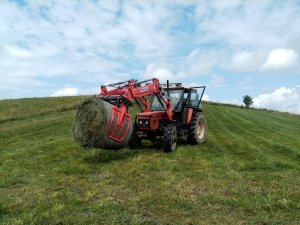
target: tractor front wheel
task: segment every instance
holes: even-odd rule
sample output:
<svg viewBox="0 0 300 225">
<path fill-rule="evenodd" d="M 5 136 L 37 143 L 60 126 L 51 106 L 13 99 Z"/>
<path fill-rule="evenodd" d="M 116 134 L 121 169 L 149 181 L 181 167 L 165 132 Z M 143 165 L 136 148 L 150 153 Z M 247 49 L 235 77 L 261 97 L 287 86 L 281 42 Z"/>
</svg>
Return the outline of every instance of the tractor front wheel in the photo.
<svg viewBox="0 0 300 225">
<path fill-rule="evenodd" d="M 190 123 L 188 138 L 188 142 L 195 145 L 198 144 L 202 144 L 205 140 L 207 132 L 207 127 L 206 120 L 203 114 L 199 113 L 195 113 L 192 118 L 191 125 Z"/>
<path fill-rule="evenodd" d="M 164 129 L 164 151 L 167 152 L 171 152 L 175 151 L 177 144 L 177 130 L 175 126 L 171 124 L 168 124 Z"/>
<path fill-rule="evenodd" d="M 142 143 L 141 139 L 137 136 L 136 131 L 136 127 L 134 124 L 132 131 L 132 135 L 129 141 L 129 149 L 133 150 L 139 148 L 141 148 Z"/>
</svg>

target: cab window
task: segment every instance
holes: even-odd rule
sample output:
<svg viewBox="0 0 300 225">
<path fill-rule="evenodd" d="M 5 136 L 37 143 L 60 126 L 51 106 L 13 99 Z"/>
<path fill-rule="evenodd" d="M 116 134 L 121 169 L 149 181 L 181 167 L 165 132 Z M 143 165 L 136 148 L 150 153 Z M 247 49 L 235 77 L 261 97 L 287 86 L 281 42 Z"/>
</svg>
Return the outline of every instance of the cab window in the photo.
<svg viewBox="0 0 300 225">
<path fill-rule="evenodd" d="M 190 103 L 192 107 L 198 107 L 199 99 L 200 97 L 196 90 L 192 90 L 191 92 L 190 99 Z"/>
</svg>

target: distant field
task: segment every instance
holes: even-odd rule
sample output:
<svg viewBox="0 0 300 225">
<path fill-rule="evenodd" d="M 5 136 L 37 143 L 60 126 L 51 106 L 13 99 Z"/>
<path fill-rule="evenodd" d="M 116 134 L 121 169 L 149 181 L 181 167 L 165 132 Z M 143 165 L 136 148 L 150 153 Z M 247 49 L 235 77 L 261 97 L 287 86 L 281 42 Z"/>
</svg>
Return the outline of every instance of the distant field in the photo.
<svg viewBox="0 0 300 225">
<path fill-rule="evenodd" d="M 241 108 L 223 105 L 204 103 L 204 109 L 208 124 L 208 135 L 206 144 L 195 146 L 189 145 L 182 140 L 176 152 L 168 154 L 164 153 L 159 144 L 145 143 L 143 148 L 135 151 L 124 149 L 116 152 L 107 150 L 86 150 L 79 147 L 71 138 L 71 126 L 76 107 L 83 97 L 65 97 L 58 98 L 7 100 L 0 101 L 0 224 L 156 224 L 300 224 L 300 116 L 267 111 Z"/>
</svg>

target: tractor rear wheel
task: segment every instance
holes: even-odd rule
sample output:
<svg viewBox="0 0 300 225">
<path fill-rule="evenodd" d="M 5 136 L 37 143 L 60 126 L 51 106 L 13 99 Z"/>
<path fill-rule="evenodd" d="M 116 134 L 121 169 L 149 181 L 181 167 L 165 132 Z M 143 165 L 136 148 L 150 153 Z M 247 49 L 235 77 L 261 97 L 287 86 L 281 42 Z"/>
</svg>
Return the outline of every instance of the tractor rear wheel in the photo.
<svg viewBox="0 0 300 225">
<path fill-rule="evenodd" d="M 205 140 L 207 132 L 207 127 L 206 120 L 203 114 L 202 114 L 198 112 L 193 115 L 191 123 L 189 127 L 188 142 L 195 145 L 198 144 L 202 144 Z"/>
<path fill-rule="evenodd" d="M 177 130 L 175 126 L 171 124 L 168 124 L 164 129 L 164 151 L 167 152 L 171 152 L 175 151 L 177 144 Z"/>
</svg>

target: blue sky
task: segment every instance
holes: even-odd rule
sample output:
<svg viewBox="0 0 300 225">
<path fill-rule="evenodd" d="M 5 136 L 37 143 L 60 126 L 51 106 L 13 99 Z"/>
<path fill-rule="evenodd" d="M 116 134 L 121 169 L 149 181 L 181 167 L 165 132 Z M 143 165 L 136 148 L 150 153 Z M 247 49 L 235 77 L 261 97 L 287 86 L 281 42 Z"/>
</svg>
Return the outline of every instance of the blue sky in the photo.
<svg viewBox="0 0 300 225">
<path fill-rule="evenodd" d="M 61 1 L 57 0 L 47 1 L 24 0 L 14 1 L 2 0 L 0 4 L 0 99 L 13 98 L 92 94 L 97 94 L 101 84 L 133 78 L 141 80 L 153 77 L 178 82 L 201 84 L 208 85 L 205 98 L 215 101 L 242 104 L 242 97 L 247 94 L 253 97 L 255 106 L 292 112 L 300 114 L 300 1 L 269 0 L 249 1 L 236 0 L 218 1 L 168 0 L 120 1 Z"/>
</svg>

